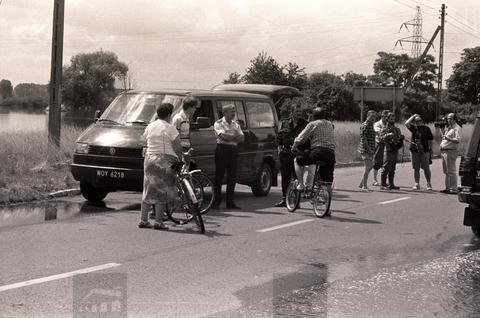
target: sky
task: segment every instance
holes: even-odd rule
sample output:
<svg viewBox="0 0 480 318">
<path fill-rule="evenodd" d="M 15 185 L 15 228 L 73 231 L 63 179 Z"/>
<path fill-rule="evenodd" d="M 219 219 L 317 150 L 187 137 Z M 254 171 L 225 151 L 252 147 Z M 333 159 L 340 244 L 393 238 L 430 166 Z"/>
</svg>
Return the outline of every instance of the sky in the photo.
<svg viewBox="0 0 480 318">
<path fill-rule="evenodd" d="M 65 0 L 63 65 L 68 65 L 73 55 L 101 50 L 115 52 L 120 60 L 128 65 L 136 89 L 178 88 L 196 88 L 209 89 L 227 78 L 230 71 L 244 74 L 252 59 L 262 51 L 272 56 L 281 66 L 293 61 L 310 73 L 326 71 L 340 75 L 350 71 L 366 75 L 373 74 L 373 65 L 379 51 L 411 54 L 411 43 L 403 42 L 403 48 L 396 41 L 413 36 L 413 27 L 399 29 L 403 23 L 412 21 L 416 13 L 416 7 L 420 5 L 422 20 L 422 36 L 428 42 L 439 23 L 441 4 L 445 2 L 447 15 L 445 29 L 444 80 L 451 75 L 453 64 L 460 61 L 462 49 L 478 46 L 480 42 L 480 4 L 478 0 L 425 1 L 413 0 L 215 0 Z M 10 80 L 14 86 L 20 83 L 47 84 L 50 76 L 52 25 L 54 0 L 0 0 L 0 79 Z M 430 52 L 438 61 L 439 36 Z"/>
</svg>

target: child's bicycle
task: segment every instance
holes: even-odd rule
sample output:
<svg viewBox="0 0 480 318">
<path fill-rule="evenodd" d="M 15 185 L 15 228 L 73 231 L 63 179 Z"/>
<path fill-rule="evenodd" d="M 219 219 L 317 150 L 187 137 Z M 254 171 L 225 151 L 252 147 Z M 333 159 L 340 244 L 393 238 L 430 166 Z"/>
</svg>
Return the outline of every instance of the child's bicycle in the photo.
<svg viewBox="0 0 480 318">
<path fill-rule="evenodd" d="M 192 176 L 193 172 L 189 172 L 182 169 L 184 162 L 178 162 L 172 165 L 172 168 L 177 175 L 178 180 L 177 185 L 177 195 L 173 201 L 168 203 L 167 206 L 166 213 L 169 219 L 174 223 L 182 225 L 194 220 L 201 233 L 205 233 L 205 228 L 202 216 L 200 212 L 201 202 L 197 199 L 198 196 L 203 197 L 203 193 L 196 193 L 197 190 L 203 192 L 203 188 L 195 189 L 192 183 Z"/>
<path fill-rule="evenodd" d="M 313 207 L 315 215 L 320 218 L 331 215 L 330 206 L 331 208 L 331 182 L 322 181 L 318 168 L 326 163 L 320 160 L 316 165 L 315 173 L 312 187 L 308 189 L 306 193 Z M 286 196 L 286 207 L 289 212 L 294 212 L 298 208 L 303 191 L 298 190 L 297 188 L 299 184 L 298 180 L 292 179 L 287 189 Z"/>
</svg>

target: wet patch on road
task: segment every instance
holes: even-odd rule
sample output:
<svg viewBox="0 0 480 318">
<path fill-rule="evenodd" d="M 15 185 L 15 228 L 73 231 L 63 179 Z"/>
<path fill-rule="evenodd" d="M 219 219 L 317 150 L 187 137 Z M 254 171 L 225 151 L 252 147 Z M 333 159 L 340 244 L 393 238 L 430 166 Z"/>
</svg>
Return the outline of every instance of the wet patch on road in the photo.
<svg viewBox="0 0 480 318">
<path fill-rule="evenodd" d="M 117 211 L 140 210 L 140 204 L 116 204 L 108 207 L 104 201 L 95 203 L 88 202 L 46 201 L 48 202 L 30 203 L 8 206 L 0 208 L 0 228 L 14 227 L 18 226 L 36 224 L 47 222 L 52 222 L 69 219 L 81 216 L 88 216 L 94 214 Z"/>
</svg>

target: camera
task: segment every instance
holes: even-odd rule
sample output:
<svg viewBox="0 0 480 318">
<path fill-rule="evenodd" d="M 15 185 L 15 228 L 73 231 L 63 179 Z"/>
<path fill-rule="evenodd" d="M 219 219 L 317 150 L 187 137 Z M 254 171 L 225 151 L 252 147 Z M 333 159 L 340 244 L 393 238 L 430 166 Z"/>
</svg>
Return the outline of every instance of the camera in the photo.
<svg viewBox="0 0 480 318">
<path fill-rule="evenodd" d="M 446 117 L 445 116 L 440 119 L 442 120 L 436 121 L 434 123 L 434 127 L 437 128 L 443 128 L 447 126 L 448 124 Z"/>
</svg>

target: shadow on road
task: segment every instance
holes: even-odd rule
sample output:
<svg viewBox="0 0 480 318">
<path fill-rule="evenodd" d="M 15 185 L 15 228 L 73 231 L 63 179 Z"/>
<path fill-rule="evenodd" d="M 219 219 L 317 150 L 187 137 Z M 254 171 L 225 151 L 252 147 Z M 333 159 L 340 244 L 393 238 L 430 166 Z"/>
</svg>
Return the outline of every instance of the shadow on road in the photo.
<svg viewBox="0 0 480 318">
<path fill-rule="evenodd" d="M 349 211 L 333 210 L 332 211 L 332 215 L 329 217 L 324 218 L 325 220 L 329 220 L 341 222 L 357 223 L 370 224 L 383 224 L 383 223 L 379 221 L 366 219 L 362 218 L 352 217 L 348 218 L 336 216 L 335 213 L 344 213 L 349 214 L 353 213 Z"/>
</svg>

